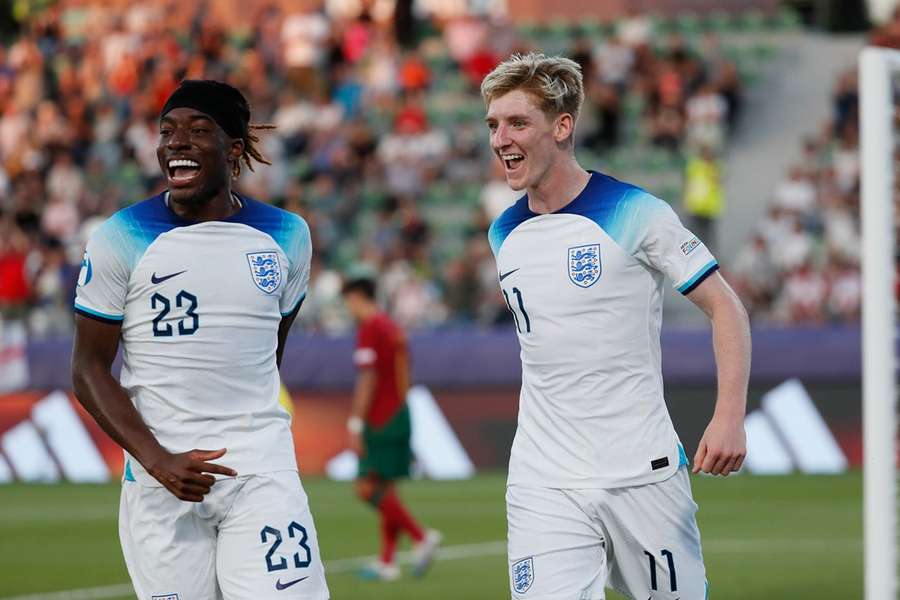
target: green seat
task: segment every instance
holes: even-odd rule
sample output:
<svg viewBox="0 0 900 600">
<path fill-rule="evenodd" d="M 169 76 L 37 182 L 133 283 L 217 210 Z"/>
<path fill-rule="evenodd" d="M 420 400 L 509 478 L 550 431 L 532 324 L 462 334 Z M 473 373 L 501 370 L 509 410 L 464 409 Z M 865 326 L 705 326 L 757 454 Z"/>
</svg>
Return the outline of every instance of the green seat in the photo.
<svg viewBox="0 0 900 600">
<path fill-rule="evenodd" d="M 682 34 L 690 36 L 698 34 L 702 28 L 700 19 L 696 13 L 692 12 L 679 13 L 674 19 L 675 29 Z"/>
<path fill-rule="evenodd" d="M 457 93 L 465 93 L 469 91 L 469 81 L 458 71 L 453 71 L 442 78 L 439 84 L 439 88 L 441 91 Z"/>
<path fill-rule="evenodd" d="M 540 25 L 535 21 L 528 20 L 520 23 L 518 27 L 519 33 L 524 37 L 528 39 L 532 39 L 536 37 L 540 30 Z"/>
<path fill-rule="evenodd" d="M 677 27 L 676 24 L 675 19 L 654 16 L 652 19 L 652 30 L 655 35 L 666 35 L 675 32 Z"/>
<path fill-rule="evenodd" d="M 299 155 L 291 162 L 290 171 L 292 178 L 299 180 L 304 178 L 311 171 L 311 162 L 303 155 Z"/>
<path fill-rule="evenodd" d="M 628 168 L 628 159 L 623 150 L 614 150 L 607 155 L 606 163 L 611 171 L 620 173 Z"/>
<path fill-rule="evenodd" d="M 380 136 L 386 134 L 392 127 L 393 116 L 390 112 L 373 106 L 370 110 L 364 111 L 365 113 L 367 123 L 376 135 Z"/>
<path fill-rule="evenodd" d="M 465 250 L 465 232 L 437 227 L 435 230 L 433 250 L 436 261 L 439 265 L 438 272 L 442 271 L 444 266 L 450 261 L 461 256 Z"/>
<path fill-rule="evenodd" d="M 728 44 L 721 47 L 722 54 L 729 60 L 736 63 L 740 63 L 743 59 L 744 54 L 744 50 L 739 46 Z"/>
<path fill-rule="evenodd" d="M 333 266 L 340 271 L 345 271 L 349 266 L 358 262 L 359 256 L 359 248 L 353 237 L 346 237 L 341 242 L 335 246 L 332 258 Z"/>
<path fill-rule="evenodd" d="M 441 80 L 445 73 L 448 73 L 454 70 L 455 64 L 451 57 L 447 53 L 443 52 L 444 53 L 434 53 L 426 57 L 426 62 L 429 68 L 435 77 L 436 80 Z"/>
<path fill-rule="evenodd" d="M 735 21 L 729 13 L 721 11 L 711 12 L 706 21 L 706 26 L 708 30 L 719 33 L 726 33 L 735 29 L 736 27 Z"/>
<path fill-rule="evenodd" d="M 754 85 L 759 80 L 760 72 L 759 68 L 756 65 L 748 64 L 738 65 L 738 71 L 743 84 L 748 87 Z"/>
<path fill-rule="evenodd" d="M 639 94 L 629 92 L 625 94 L 622 104 L 622 108 L 623 114 L 626 118 L 637 117 L 640 115 L 643 110 L 643 100 Z"/>
<path fill-rule="evenodd" d="M 664 150 L 654 148 L 641 153 L 638 163 L 641 169 L 645 170 L 649 173 L 653 174 L 657 174 L 664 171 L 670 167 L 670 153 Z"/>
<path fill-rule="evenodd" d="M 678 184 L 663 184 L 657 187 L 654 195 L 670 203 L 676 203 L 680 202 L 682 194 L 682 189 Z"/>
<path fill-rule="evenodd" d="M 579 23 L 579 27 L 582 33 L 596 43 L 598 42 L 607 35 L 603 24 L 596 16 L 589 16 Z"/>
<path fill-rule="evenodd" d="M 799 14 L 793 9 L 789 7 L 783 7 L 774 17 L 772 24 L 776 29 L 784 31 L 790 31 L 798 29 L 801 25 L 801 20 Z"/>
<path fill-rule="evenodd" d="M 480 204 L 480 198 L 483 184 L 479 182 L 480 183 L 472 183 L 464 185 L 462 188 L 459 200 L 461 204 L 471 209 L 476 209 Z"/>
<path fill-rule="evenodd" d="M 228 44 L 239 49 L 246 49 L 251 45 L 252 41 L 251 31 L 245 29 L 237 29 L 229 32 L 227 37 L 228 39 Z"/>
<path fill-rule="evenodd" d="M 423 198 L 424 203 L 438 205 L 446 203 L 450 201 L 452 197 L 452 191 L 448 182 L 444 180 L 439 180 L 431 184 L 427 189 Z"/>
<path fill-rule="evenodd" d="M 571 26 L 568 20 L 560 18 L 553 18 L 548 24 L 546 28 L 546 32 L 548 36 L 558 38 L 568 38 L 570 32 Z"/>
<path fill-rule="evenodd" d="M 765 16 L 760 11 L 754 10 L 748 10 L 741 14 L 739 18 L 740 28 L 745 31 L 750 32 L 758 32 L 764 30 L 766 23 Z"/>
<path fill-rule="evenodd" d="M 754 44 L 752 48 L 752 53 L 755 59 L 762 62 L 768 61 L 774 58 L 777 54 L 777 49 L 772 45 L 761 41 Z"/>
<path fill-rule="evenodd" d="M 454 112 L 454 116 L 458 123 L 467 123 L 478 122 L 483 119 L 485 109 L 481 99 L 469 99 L 455 107 Z"/>
<path fill-rule="evenodd" d="M 383 190 L 377 187 L 371 186 L 362 187 L 360 194 L 362 207 L 367 210 L 378 210 L 381 206 L 386 196 Z"/>
</svg>

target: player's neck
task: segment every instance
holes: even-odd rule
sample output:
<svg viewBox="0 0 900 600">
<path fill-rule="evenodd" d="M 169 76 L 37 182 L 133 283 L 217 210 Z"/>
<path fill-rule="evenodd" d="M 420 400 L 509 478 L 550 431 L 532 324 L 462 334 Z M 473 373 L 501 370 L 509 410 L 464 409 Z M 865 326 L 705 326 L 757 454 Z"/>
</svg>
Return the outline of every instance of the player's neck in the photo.
<svg viewBox="0 0 900 600">
<path fill-rule="evenodd" d="M 377 304 L 371 303 L 373 304 L 367 304 L 360 309 L 359 318 L 359 322 L 363 323 L 371 319 L 379 313 L 380 309 Z"/>
<path fill-rule="evenodd" d="M 176 200 L 169 195 L 167 199 L 167 206 L 179 217 L 186 220 L 199 222 L 221 220 L 229 217 L 241 210 L 242 206 L 241 200 L 231 191 L 230 187 L 226 187 L 207 200 L 200 199 Z"/>
<path fill-rule="evenodd" d="M 573 156 L 569 156 L 557 164 L 552 166 L 535 188 L 527 188 L 529 209 L 533 212 L 540 214 L 552 213 L 564 207 L 577 197 L 586 187 L 590 179 L 591 175 L 579 165 Z"/>
</svg>

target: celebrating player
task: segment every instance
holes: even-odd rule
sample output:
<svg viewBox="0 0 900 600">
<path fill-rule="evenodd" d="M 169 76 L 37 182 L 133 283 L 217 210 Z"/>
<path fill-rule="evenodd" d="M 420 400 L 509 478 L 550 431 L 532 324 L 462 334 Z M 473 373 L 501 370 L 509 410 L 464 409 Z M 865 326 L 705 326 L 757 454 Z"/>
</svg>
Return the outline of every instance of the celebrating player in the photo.
<svg viewBox="0 0 900 600">
<path fill-rule="evenodd" d="M 88 243 L 75 300 L 76 330 L 72 369 L 76 396 L 102 427 L 125 451 L 125 473 L 120 505 L 120 539 L 128 569 L 138 598 L 231 599 L 297 598 L 321 600 L 329 597 L 314 524 L 297 470 L 288 414 L 279 404 L 279 367 L 285 340 L 307 290 L 311 252 L 309 229 L 300 217 L 232 192 L 232 181 L 251 160 L 267 163 L 258 152 L 248 103 L 238 90 L 221 82 L 187 80 L 174 91 L 162 109 L 157 156 L 169 186 L 165 192 L 117 212 L 98 229 Z M 124 360 L 120 384 L 110 373 L 121 336 Z"/>
<path fill-rule="evenodd" d="M 747 315 L 735 294 L 716 271 L 719 265 L 700 239 L 684 228 L 669 205 L 637 187 L 580 167 L 574 155 L 574 129 L 584 96 L 580 68 L 569 59 L 532 54 L 514 56 L 499 65 L 481 84 L 492 149 L 503 164 L 509 186 L 526 194 L 492 223 L 488 237 L 497 262 L 500 288 L 517 326 L 522 358 L 522 383 L 517 431 L 511 453 L 507 491 L 508 555 L 513 598 L 602 599 L 607 584 L 631 598 L 704 600 L 707 585 L 685 454 L 665 406 L 661 373 L 660 332 L 664 281 L 666 277 L 711 319 L 718 372 L 718 395 L 714 414 L 694 455 L 693 471 L 724 475 L 739 470 L 745 455 L 744 419 L 750 360 L 750 336 Z"/>
<path fill-rule="evenodd" d="M 405 336 L 402 331 L 375 303 L 375 283 L 367 277 L 350 278 L 344 285 L 342 292 L 349 311 L 359 324 L 354 361 L 359 370 L 348 427 L 351 448 L 360 456 L 359 473 L 356 483 L 357 496 L 379 511 L 382 542 L 380 560 L 362 572 L 363 577 L 387 581 L 397 580 L 400 572 L 394 561 L 396 544 L 400 533 L 406 532 L 414 542 L 414 575 L 422 576 L 431 564 L 441 540 L 441 534 L 434 530 L 423 530 L 407 510 L 396 493 L 394 480 L 408 476 L 412 453 L 410 443 L 411 428 L 409 411 L 405 399 L 409 384 L 409 367 Z"/>
</svg>

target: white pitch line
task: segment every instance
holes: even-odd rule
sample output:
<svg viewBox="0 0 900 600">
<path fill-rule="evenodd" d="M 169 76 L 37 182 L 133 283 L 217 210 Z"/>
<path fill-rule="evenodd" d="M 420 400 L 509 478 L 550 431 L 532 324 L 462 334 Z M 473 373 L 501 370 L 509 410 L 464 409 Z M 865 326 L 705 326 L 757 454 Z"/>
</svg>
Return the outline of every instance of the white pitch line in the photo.
<svg viewBox="0 0 900 600">
<path fill-rule="evenodd" d="M 121 598 L 126 596 L 133 595 L 133 588 L 131 583 L 98 587 L 67 590 L 57 592 L 33 594 L 8 598 L 3 600 L 96 600 L 116 598 Z"/>
<path fill-rule="evenodd" d="M 438 554 L 438 560 L 452 560 L 505 554 L 507 546 L 506 541 L 494 541 L 490 542 L 450 546 L 439 549 Z M 326 573 L 339 573 L 353 570 L 371 563 L 379 558 L 373 555 L 369 556 L 330 560 L 325 562 Z M 413 562 L 413 553 L 409 551 L 396 553 L 398 563 L 405 564 Z"/>
<path fill-rule="evenodd" d="M 2 600 L 99 600 L 125 597 L 133 594 L 132 584 L 117 584 L 108 586 L 96 587 L 2 598 Z M 489 542 L 450 546 L 439 549 L 438 554 L 438 560 L 456 560 L 483 556 L 500 555 L 506 553 L 506 541 L 493 541 Z M 376 555 L 330 560 L 325 561 L 326 574 L 347 572 L 352 571 L 376 560 Z M 397 552 L 397 559 L 399 563 L 412 563 L 413 552 Z"/>
<path fill-rule="evenodd" d="M 774 549 L 780 550 L 789 549 L 812 553 L 858 552 L 862 547 L 862 540 L 858 538 L 828 539 L 793 538 L 795 539 L 734 539 L 712 540 L 702 545 L 707 555 L 770 552 Z M 133 594 L 133 587 L 128 583 L 105 586 L 1 598 L 0 600 L 98 600 L 122 598 Z M 457 545 L 441 548 L 438 553 L 439 560 L 454 560 L 505 554 L 507 547 L 506 541 L 497 541 Z M 355 570 L 377 559 L 375 555 L 330 560 L 325 562 L 326 574 L 341 573 Z M 411 551 L 397 553 L 397 560 L 401 563 L 411 563 L 414 556 Z"/>
</svg>

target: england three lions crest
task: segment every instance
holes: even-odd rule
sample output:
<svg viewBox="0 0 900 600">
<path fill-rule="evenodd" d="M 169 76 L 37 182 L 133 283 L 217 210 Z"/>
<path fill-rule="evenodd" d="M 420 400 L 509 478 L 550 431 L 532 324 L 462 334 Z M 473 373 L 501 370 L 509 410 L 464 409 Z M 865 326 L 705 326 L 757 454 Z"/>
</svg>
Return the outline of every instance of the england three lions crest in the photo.
<svg viewBox="0 0 900 600">
<path fill-rule="evenodd" d="M 513 587 L 516 593 L 522 594 L 530 589 L 534 581 L 534 570 L 533 557 L 529 557 L 516 562 L 511 565 L 511 572 Z"/>
<path fill-rule="evenodd" d="M 568 272 L 570 280 L 576 285 L 583 288 L 587 288 L 594 284 L 599 278 L 601 274 L 600 244 L 593 244 L 568 248 Z"/>
<path fill-rule="evenodd" d="M 260 290 L 268 294 L 275 292 L 279 288 L 282 277 L 278 256 L 276 252 L 257 252 L 247 254 L 248 261 L 253 281 Z"/>
</svg>

